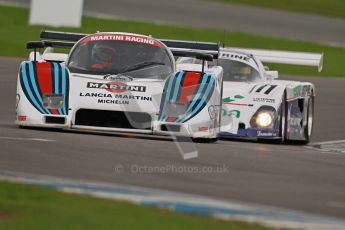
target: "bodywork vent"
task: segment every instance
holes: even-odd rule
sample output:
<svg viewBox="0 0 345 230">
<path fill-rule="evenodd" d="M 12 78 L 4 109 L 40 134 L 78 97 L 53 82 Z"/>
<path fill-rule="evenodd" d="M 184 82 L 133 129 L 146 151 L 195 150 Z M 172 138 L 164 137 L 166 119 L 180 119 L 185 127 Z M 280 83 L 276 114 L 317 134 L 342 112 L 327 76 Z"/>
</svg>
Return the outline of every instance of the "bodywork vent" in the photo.
<svg viewBox="0 0 345 230">
<path fill-rule="evenodd" d="M 252 88 L 249 93 L 259 93 L 267 95 L 270 95 L 274 89 L 275 89 L 279 86 L 277 85 L 264 84 L 262 85 L 257 85 Z"/>
<path fill-rule="evenodd" d="M 48 124 L 65 124 L 66 122 L 66 118 L 64 117 L 50 116 L 46 116 L 45 119 L 45 123 Z"/>
<path fill-rule="evenodd" d="M 152 117 L 148 113 L 132 112 L 115 111 L 101 110 L 80 109 L 76 112 L 75 125 L 89 126 L 102 127 L 112 128 L 133 129 L 151 129 Z"/>
</svg>

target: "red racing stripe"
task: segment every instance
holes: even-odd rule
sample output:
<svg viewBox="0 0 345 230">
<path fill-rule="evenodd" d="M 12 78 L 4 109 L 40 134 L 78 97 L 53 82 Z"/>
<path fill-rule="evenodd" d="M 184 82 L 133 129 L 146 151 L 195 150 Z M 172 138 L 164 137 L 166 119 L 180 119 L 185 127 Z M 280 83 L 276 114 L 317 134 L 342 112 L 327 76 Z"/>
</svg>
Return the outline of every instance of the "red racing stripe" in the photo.
<svg viewBox="0 0 345 230">
<path fill-rule="evenodd" d="M 194 94 L 194 93 L 199 85 L 201 75 L 200 73 L 192 72 L 186 72 L 183 83 L 181 89 L 180 95 L 178 100 L 180 103 L 187 104 L 190 102 Z"/>
<path fill-rule="evenodd" d="M 51 94 L 53 93 L 52 88 L 52 64 L 48 62 L 43 62 L 41 63 L 36 63 L 37 77 L 37 78 L 41 92 L 42 92 L 42 96 L 46 94 Z M 59 114 L 58 111 L 59 110 L 53 109 L 49 110 L 54 114 Z"/>
</svg>

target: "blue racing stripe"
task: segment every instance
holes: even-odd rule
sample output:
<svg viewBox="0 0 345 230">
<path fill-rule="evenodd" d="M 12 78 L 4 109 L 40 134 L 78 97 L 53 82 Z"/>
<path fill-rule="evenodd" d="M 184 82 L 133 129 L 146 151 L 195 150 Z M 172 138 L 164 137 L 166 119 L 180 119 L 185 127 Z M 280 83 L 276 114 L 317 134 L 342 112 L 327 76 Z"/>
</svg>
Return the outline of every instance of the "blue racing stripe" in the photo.
<svg viewBox="0 0 345 230">
<path fill-rule="evenodd" d="M 58 63 L 53 63 L 54 73 L 54 92 L 55 94 L 59 94 L 62 92 L 59 92 L 59 68 Z M 58 109 L 59 115 L 63 114 L 61 108 Z"/>
<path fill-rule="evenodd" d="M 169 80 L 167 89 L 165 97 L 165 100 L 161 114 L 162 118 L 161 116 L 160 120 L 163 121 L 166 119 L 165 109 L 166 111 L 166 104 L 167 104 L 169 99 L 172 86 L 172 83 L 175 77 L 176 76 L 171 76 Z"/>
<path fill-rule="evenodd" d="M 38 103 L 33 95 L 32 91 L 31 90 L 28 82 L 28 78 L 26 73 L 26 69 L 25 67 L 26 63 L 22 63 L 21 65 L 21 69 L 23 78 L 24 85 L 27 92 L 29 96 L 29 98 L 28 98 L 36 107 L 42 114 L 44 114 L 46 113 L 41 107 Z"/>
<path fill-rule="evenodd" d="M 62 68 L 62 93 L 64 98 L 63 111 L 63 115 L 67 115 L 67 110 L 66 95 L 66 89 L 67 85 L 66 87 L 67 82 L 66 75 L 66 71 L 65 66 L 61 66 Z"/>
<path fill-rule="evenodd" d="M 193 99 L 191 103 L 186 111 L 186 115 L 187 114 L 191 111 L 194 105 L 199 98 L 202 94 L 202 92 L 204 88 L 204 86 L 205 86 L 209 76 L 208 74 L 204 74 L 198 90 Z M 184 117 L 182 117 L 175 121 L 177 122 L 181 122 L 182 119 L 184 119 Z M 188 117 L 190 115 L 187 115 L 187 116 Z"/>
<path fill-rule="evenodd" d="M 59 76 L 57 63 L 53 63 L 54 71 L 54 94 L 59 94 L 59 86 L 58 88 L 59 80 Z"/>
<path fill-rule="evenodd" d="M 185 72 L 181 71 L 178 76 L 177 79 L 176 83 L 175 84 L 174 92 L 172 100 L 172 102 L 176 102 L 178 95 L 178 94 L 181 89 L 181 80 L 184 74 L 184 73 Z"/>
<path fill-rule="evenodd" d="M 206 101 L 210 92 L 213 87 L 214 81 L 215 83 L 215 78 L 211 76 L 211 78 L 205 93 L 202 99 L 203 100 L 200 100 L 198 105 L 197 106 L 193 111 L 193 112 L 183 119 L 182 123 L 184 122 L 195 115 L 199 110 L 204 103 L 208 103 Z"/>
</svg>

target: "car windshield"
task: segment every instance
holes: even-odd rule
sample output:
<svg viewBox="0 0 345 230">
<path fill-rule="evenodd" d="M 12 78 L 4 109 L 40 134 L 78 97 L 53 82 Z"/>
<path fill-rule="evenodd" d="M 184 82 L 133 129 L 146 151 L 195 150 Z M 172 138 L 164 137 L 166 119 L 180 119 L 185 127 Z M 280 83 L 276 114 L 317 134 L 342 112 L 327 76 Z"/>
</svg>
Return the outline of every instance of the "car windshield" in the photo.
<svg viewBox="0 0 345 230">
<path fill-rule="evenodd" d="M 222 67 L 224 71 L 223 76 L 223 80 L 226 81 L 247 82 L 252 82 L 259 81 L 260 79 L 260 75 L 258 71 L 256 69 L 249 65 L 245 63 L 237 61 L 225 59 L 224 59 L 215 60 L 218 62 L 213 64 L 218 65 Z"/>
<path fill-rule="evenodd" d="M 168 52 L 164 46 L 154 39 L 145 37 L 128 35 L 97 35 L 93 35 L 85 38 L 74 48 L 69 58 L 68 65 L 71 72 L 76 73 L 100 75 L 118 74 L 125 75 L 129 75 L 135 78 L 153 78 L 164 79 L 173 72 L 173 63 Z"/>
</svg>

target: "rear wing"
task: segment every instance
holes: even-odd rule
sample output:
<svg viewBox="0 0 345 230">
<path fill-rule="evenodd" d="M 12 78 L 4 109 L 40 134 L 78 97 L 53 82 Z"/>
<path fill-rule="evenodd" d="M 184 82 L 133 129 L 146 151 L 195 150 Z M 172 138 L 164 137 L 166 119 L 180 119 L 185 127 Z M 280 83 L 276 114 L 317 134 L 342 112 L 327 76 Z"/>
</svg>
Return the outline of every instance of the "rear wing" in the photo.
<svg viewBox="0 0 345 230">
<path fill-rule="evenodd" d="M 247 53 L 253 55 L 261 61 L 265 63 L 289 64 L 295 65 L 314 66 L 318 67 L 318 71 L 321 72 L 323 67 L 323 53 L 296 52 L 288 51 L 267 50 L 261 49 L 254 49 L 238 48 L 232 47 L 234 48 L 223 48 L 220 50 L 227 51 L 237 51 Z"/>
<path fill-rule="evenodd" d="M 167 46 L 175 56 L 179 56 L 194 57 L 205 60 L 212 60 L 218 58 L 219 50 L 219 46 L 217 43 L 199 42 L 187 41 L 177 40 L 157 39 Z M 88 34 L 53 31 L 42 31 L 40 35 L 41 40 L 41 46 L 49 47 L 68 48 L 72 48 L 75 43 L 81 39 L 90 35 Z"/>
</svg>

